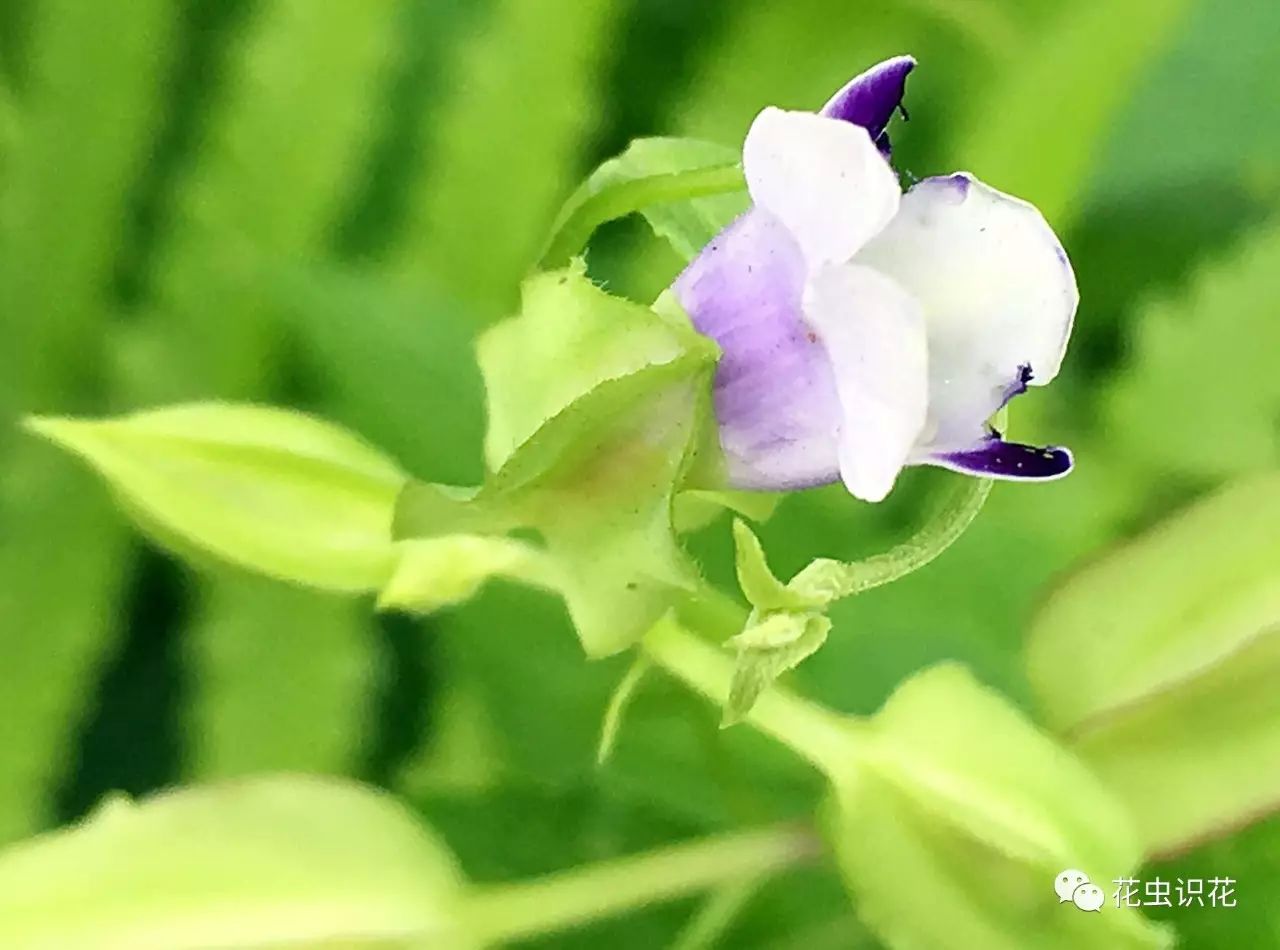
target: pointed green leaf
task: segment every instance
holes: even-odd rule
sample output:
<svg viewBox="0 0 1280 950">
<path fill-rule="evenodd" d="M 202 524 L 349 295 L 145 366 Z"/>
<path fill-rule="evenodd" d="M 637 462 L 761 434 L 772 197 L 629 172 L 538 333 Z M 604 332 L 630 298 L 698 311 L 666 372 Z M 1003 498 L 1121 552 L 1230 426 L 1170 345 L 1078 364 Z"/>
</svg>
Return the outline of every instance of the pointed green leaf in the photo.
<svg viewBox="0 0 1280 950">
<path fill-rule="evenodd" d="M 121 799 L 109 800 L 82 825 L 36 838 L 0 852 L 0 944 L 8 947 L 153 948 L 200 950 L 213 946 L 257 950 L 303 946 L 339 946 L 362 950 L 476 946 L 460 925 L 463 881 L 450 854 L 414 817 L 382 793 L 347 782 L 298 775 L 235 781 L 160 795 L 137 804 Z"/>
<path fill-rule="evenodd" d="M 768 566 L 763 549 L 758 539 L 745 522 L 738 520 L 732 525 L 736 549 L 736 567 L 739 584 L 748 601 L 759 611 L 788 610 L 808 610 L 823 606 L 825 602 L 821 598 L 791 589 L 776 578 Z"/>
<path fill-rule="evenodd" d="M 131 515 L 164 542 L 193 547 L 270 576 L 327 589 L 355 591 L 378 587 L 389 573 L 393 557 L 390 534 L 394 501 L 405 479 L 393 462 L 344 430 L 308 416 L 284 410 L 208 403 L 154 410 L 105 421 L 44 418 L 30 420 L 30 428 L 84 458 L 107 479 Z"/>
<path fill-rule="evenodd" d="M 683 259 L 691 261 L 720 230 L 745 211 L 749 203 L 739 164 L 741 157 L 733 148 L 692 139 L 651 138 L 634 140 L 623 153 L 598 167 L 564 205 L 552 230 L 552 238 L 543 259 L 544 266 L 559 267 L 584 249 L 592 233 L 602 224 L 638 210 L 658 236 L 668 241 Z"/>
</svg>

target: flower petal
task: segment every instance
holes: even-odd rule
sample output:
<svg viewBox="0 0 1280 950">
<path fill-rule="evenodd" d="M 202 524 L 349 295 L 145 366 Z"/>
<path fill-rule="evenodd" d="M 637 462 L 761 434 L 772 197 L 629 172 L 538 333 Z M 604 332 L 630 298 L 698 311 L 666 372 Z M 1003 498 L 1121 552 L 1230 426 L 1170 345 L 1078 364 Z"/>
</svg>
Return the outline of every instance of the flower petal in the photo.
<svg viewBox="0 0 1280 950">
<path fill-rule="evenodd" d="M 907 76 L 918 63 L 913 57 L 904 55 L 885 60 L 855 77 L 833 96 L 821 110 L 823 116 L 849 122 L 867 129 L 872 138 L 884 154 L 888 152 L 887 126 L 894 112 L 900 105 L 904 95 Z"/>
<path fill-rule="evenodd" d="M 930 421 L 922 447 L 926 453 L 965 450 L 983 440 L 985 420 L 1029 383 L 1042 386 L 1057 376 L 1079 299 L 1073 271 L 1058 239 L 1035 207 L 993 189 L 964 173 L 921 181 L 904 196 L 898 216 L 858 256 L 857 261 L 891 276 L 922 303 L 928 328 L 930 361 Z"/>
<path fill-rule="evenodd" d="M 768 108 L 757 117 L 746 137 L 743 156 L 745 175 L 752 200 L 782 222 L 799 244 L 811 273 L 826 265 L 845 262 L 895 217 L 901 196 L 897 179 L 863 127 L 813 114 Z"/>
<path fill-rule="evenodd" d="M 741 488 L 767 490 L 797 489 L 832 482 L 837 478 L 836 433 L 841 414 L 830 364 L 822 345 L 803 322 L 801 306 L 806 276 L 805 259 L 790 232 L 765 210 L 756 207 L 739 218 L 712 241 L 677 280 L 672 290 L 697 329 L 718 342 L 722 352 L 715 379 L 715 409 L 731 485 Z"/>
<path fill-rule="evenodd" d="M 926 419 L 928 396 L 928 354 L 925 324 L 919 304 L 894 281 L 868 268 L 848 264 L 825 269 L 813 277 L 805 295 L 805 318 L 821 337 L 833 365 L 842 414 L 838 446 L 841 479 L 852 494 L 866 501 L 881 501 L 888 493 L 916 443 Z"/>
<path fill-rule="evenodd" d="M 1062 447 L 1038 447 L 1005 441 L 993 433 L 980 443 L 963 450 L 942 453 L 931 457 L 929 463 L 963 473 L 1002 480 L 1052 480 L 1065 476 L 1073 468 L 1074 460 L 1071 451 Z"/>
</svg>

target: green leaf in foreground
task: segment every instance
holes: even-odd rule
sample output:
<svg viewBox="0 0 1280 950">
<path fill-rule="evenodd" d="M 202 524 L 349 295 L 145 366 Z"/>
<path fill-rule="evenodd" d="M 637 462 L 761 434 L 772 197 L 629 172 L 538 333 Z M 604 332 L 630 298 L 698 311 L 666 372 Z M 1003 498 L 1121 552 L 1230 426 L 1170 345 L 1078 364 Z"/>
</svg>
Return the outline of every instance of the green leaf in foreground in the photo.
<svg viewBox="0 0 1280 950">
<path fill-rule="evenodd" d="M 683 138 L 646 138 L 634 140 L 624 152 L 599 166 L 565 204 L 552 230 L 553 236 L 542 260 L 545 267 L 561 267 L 582 250 L 597 226 L 639 210 L 659 238 L 666 239 L 681 257 L 690 261 L 724 227 L 747 209 L 748 199 L 736 151 L 718 144 Z"/>
<path fill-rule="evenodd" d="M 179 552 L 198 550 L 275 578 L 338 591 L 360 591 L 380 587 L 390 572 L 393 555 L 390 532 L 395 499 L 405 479 L 394 462 L 344 430 L 301 413 L 251 406 L 199 402 L 100 421 L 48 417 L 28 419 L 27 427 L 87 460 L 110 484 L 127 510 L 143 529 Z"/>
<path fill-rule="evenodd" d="M 1280 620 L 1280 473 L 1272 472 L 1235 483 L 1077 571 L 1048 597 L 1033 620 L 1027 643 L 1026 671 L 1045 715 L 1053 727 L 1066 732 L 1172 689 L 1231 657 Z"/>
<path fill-rule="evenodd" d="M 1280 664 L 1280 473 L 1268 473 L 1235 483 L 1083 568 L 1050 596 L 1034 620 L 1027 651 L 1028 675 L 1050 722 L 1068 734 L 1076 749 L 1130 806 L 1150 854 L 1165 854 L 1228 832 L 1275 809 L 1280 798 L 1280 697 L 1275 687 Z"/>
<path fill-rule="evenodd" d="M 349 782 L 298 775 L 236 781 L 159 795 L 138 804 L 111 799 L 81 825 L 35 838 L 0 852 L 0 944 L 4 947 L 157 950 L 339 946 L 347 948 L 447 948 L 457 950 L 477 946 L 460 927 L 463 882 L 450 854 L 414 817 L 385 795 Z"/>
<path fill-rule="evenodd" d="M 1130 874 L 1141 861 L 1137 837 L 1126 813 L 1077 758 L 1036 729 L 1000 695 L 983 687 L 959 666 L 943 664 L 910 678 L 856 737 L 855 756 L 846 777 L 833 774 L 834 796 L 827 826 L 842 870 L 865 919 L 891 947 L 1056 948 L 1074 950 L 1079 947 L 1146 948 L 1169 946 L 1169 935 L 1132 912 L 1109 905 L 1095 914 L 1059 906 L 1052 879 L 1064 868 L 1080 868 L 1097 883 Z"/>
<path fill-rule="evenodd" d="M 1115 794 L 1128 805 L 1150 856 L 1166 856 L 1224 836 L 1280 810 L 1280 665 L 1280 621 L 1218 663 L 1175 689 L 1101 720 L 1072 739 L 1073 747 Z"/>
</svg>

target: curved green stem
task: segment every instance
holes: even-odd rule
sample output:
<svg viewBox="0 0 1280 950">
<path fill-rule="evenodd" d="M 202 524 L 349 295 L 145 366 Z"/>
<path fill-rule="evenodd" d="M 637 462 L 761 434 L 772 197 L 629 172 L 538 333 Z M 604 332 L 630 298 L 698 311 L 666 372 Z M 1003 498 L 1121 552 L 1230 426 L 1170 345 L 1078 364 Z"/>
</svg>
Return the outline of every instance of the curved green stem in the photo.
<svg viewBox="0 0 1280 950">
<path fill-rule="evenodd" d="M 472 896 L 468 912 L 474 932 L 484 945 L 551 933 L 661 901 L 683 897 L 730 881 L 750 879 L 813 860 L 821 851 L 820 841 L 810 829 L 791 825 L 735 833 L 557 873 L 533 881 L 489 887 Z"/>
<path fill-rule="evenodd" d="M 745 188 L 742 170 L 738 164 L 732 164 L 639 178 L 612 185 L 585 199 L 557 227 L 539 265 L 545 271 L 566 266 L 586 245 L 597 228 L 606 223 L 652 205 L 729 193 Z"/>
<path fill-rule="evenodd" d="M 988 479 L 958 477 L 951 492 L 944 498 L 938 509 L 913 536 L 884 553 L 851 564 L 829 559 L 817 559 L 804 568 L 788 585 L 792 590 L 830 602 L 893 582 L 925 566 L 941 554 L 964 533 L 985 504 L 994 483 Z"/>
</svg>

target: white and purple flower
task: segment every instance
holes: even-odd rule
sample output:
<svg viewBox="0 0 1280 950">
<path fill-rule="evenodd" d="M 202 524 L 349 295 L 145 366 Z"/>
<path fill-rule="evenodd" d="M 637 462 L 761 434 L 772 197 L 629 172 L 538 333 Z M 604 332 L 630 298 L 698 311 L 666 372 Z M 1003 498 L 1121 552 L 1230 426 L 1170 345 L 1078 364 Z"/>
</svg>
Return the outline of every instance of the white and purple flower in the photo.
<svg viewBox="0 0 1280 950">
<path fill-rule="evenodd" d="M 904 465 L 930 464 L 985 477 L 1034 480 L 1061 477 L 1073 466 L 1070 451 L 1007 443 L 988 423 L 994 413 L 1029 386 L 1049 383 L 1059 371 L 1079 299 L 1073 272 L 1059 241 L 1035 207 L 990 188 L 967 173 L 924 179 L 903 193 L 888 160 L 887 124 L 900 103 L 914 59 L 900 56 L 875 66 L 843 87 L 818 114 L 766 108 L 753 123 L 743 147 L 743 165 L 753 207 L 714 238 L 678 279 L 672 290 L 699 331 L 717 341 L 723 352 L 715 382 L 715 409 L 730 482 L 734 487 L 765 490 L 796 489 L 842 480 L 852 494 L 869 502 L 884 499 Z"/>
</svg>

